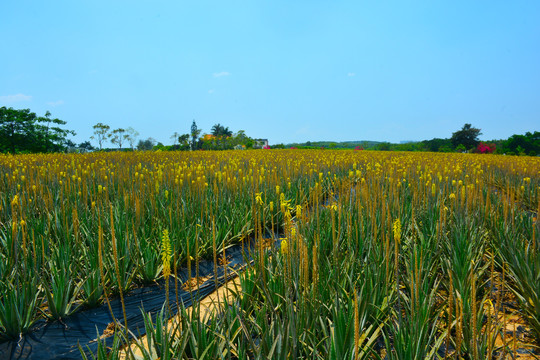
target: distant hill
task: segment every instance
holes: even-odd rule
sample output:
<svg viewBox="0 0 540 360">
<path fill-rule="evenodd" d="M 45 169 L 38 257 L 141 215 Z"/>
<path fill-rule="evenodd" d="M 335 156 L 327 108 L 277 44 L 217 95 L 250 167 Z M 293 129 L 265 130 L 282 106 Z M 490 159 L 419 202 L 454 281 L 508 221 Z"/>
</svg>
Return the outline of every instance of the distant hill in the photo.
<svg viewBox="0 0 540 360">
<path fill-rule="evenodd" d="M 316 147 L 321 148 L 319 147 L 330 148 L 338 148 L 353 149 L 359 146 L 365 148 L 363 149 L 373 148 L 382 142 L 362 140 L 358 140 L 356 141 L 346 141 L 342 142 L 324 141 L 309 141 L 302 143 L 292 143 L 283 145 L 286 147 Z"/>
</svg>

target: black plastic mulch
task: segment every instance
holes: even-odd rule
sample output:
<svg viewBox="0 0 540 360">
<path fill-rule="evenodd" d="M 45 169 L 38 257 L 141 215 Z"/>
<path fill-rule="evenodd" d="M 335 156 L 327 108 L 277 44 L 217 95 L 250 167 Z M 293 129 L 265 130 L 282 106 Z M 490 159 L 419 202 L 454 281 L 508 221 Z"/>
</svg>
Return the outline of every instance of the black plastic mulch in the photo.
<svg viewBox="0 0 540 360">
<path fill-rule="evenodd" d="M 11 341 L 0 343 L 0 359 L 81 359 L 81 354 L 79 348 L 79 344 L 86 352 L 96 354 L 98 345 L 97 339 L 114 320 L 106 303 L 99 307 L 74 313 L 61 321 L 49 322 L 42 320 L 38 322 L 30 332 L 22 336 L 19 341 Z M 242 245 L 238 244 L 226 249 L 226 256 L 229 262 L 226 266 L 226 277 L 224 266 L 218 266 L 215 275 L 213 262 L 205 260 L 199 263 L 199 277 L 211 277 L 201 285 L 198 289 L 191 292 L 180 289 L 180 285 L 188 279 L 188 272 L 186 268 L 178 269 L 178 278 L 179 284 L 178 299 L 185 309 L 190 307 L 194 301 L 200 300 L 213 292 L 228 280 L 236 276 L 234 270 L 244 265 L 251 260 L 250 252 L 252 245 L 246 245 L 244 252 Z M 164 281 L 157 285 L 136 289 L 128 293 L 124 298 L 128 327 L 131 332 L 138 335 L 145 335 L 143 311 L 153 316 L 162 309 L 166 299 Z M 111 299 L 111 306 L 117 322 L 123 325 L 123 315 L 120 299 Z M 174 279 L 169 279 L 170 287 L 169 300 L 171 311 L 175 312 L 179 309 L 176 302 L 177 296 L 174 285 Z M 112 344 L 112 336 L 101 339 L 109 346 Z M 192 269 L 192 276 L 195 276 L 195 269 Z"/>
</svg>

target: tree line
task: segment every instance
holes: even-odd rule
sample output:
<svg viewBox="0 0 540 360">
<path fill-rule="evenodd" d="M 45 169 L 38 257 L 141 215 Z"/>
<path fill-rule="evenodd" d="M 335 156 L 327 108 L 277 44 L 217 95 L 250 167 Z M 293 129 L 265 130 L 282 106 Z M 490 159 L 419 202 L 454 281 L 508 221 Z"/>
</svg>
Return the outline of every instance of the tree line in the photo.
<svg viewBox="0 0 540 360">
<path fill-rule="evenodd" d="M 100 122 L 92 126 L 93 134 L 89 140 L 76 144 L 67 137 L 77 135 L 74 131 L 65 128 L 66 121 L 51 117 L 51 113 L 47 111 L 44 116 L 39 116 L 28 109 L 16 109 L 4 107 L 0 107 L 0 153 L 10 153 L 14 154 L 29 153 L 68 152 L 85 152 L 95 150 L 219 150 L 238 148 L 252 148 L 258 144 L 241 130 L 233 134 L 229 128 L 217 123 L 212 128 L 210 134 L 201 135 L 201 131 L 194 120 L 191 126 L 191 132 L 184 134 L 174 132 L 171 137 L 172 145 L 164 145 L 151 138 L 139 139 L 139 134 L 133 127 L 112 129 L 108 124 Z M 112 149 L 107 145 L 114 145 Z"/>
<path fill-rule="evenodd" d="M 0 152 L 11 153 L 59 152 L 64 150 L 66 145 L 66 137 L 69 135 L 75 135 L 74 131 L 62 128 L 67 122 L 56 118 L 51 118 L 51 113 L 47 111 L 44 116 L 38 116 L 33 112 L 28 109 L 17 110 L 12 108 L 0 107 Z"/>
<path fill-rule="evenodd" d="M 245 134 L 243 130 L 234 133 L 228 128 L 218 123 L 213 126 L 210 133 L 201 136 L 202 129 L 199 129 L 194 119 L 189 133 L 181 134 L 177 132 L 173 133 L 170 138 L 172 145 L 165 145 L 152 138 L 142 139 L 138 140 L 137 145 L 134 146 L 139 134 L 132 128 L 125 129 L 121 128 L 117 129 L 111 129 L 107 124 L 99 123 L 93 126 L 94 132 L 91 139 L 97 142 L 98 150 L 103 150 L 103 146 L 109 142 L 114 145 L 116 145 L 118 150 L 122 150 L 122 145 L 129 143 L 131 150 L 177 150 L 181 151 L 194 150 L 224 150 L 238 148 L 252 148 L 257 145 L 254 140 Z"/>
<path fill-rule="evenodd" d="M 71 152 L 83 152 L 95 150 L 200 150 L 246 149 L 259 147 L 257 140 L 247 136 L 242 129 L 234 133 L 229 128 L 218 123 L 212 127 L 210 133 L 201 135 L 202 131 L 193 119 L 189 132 L 182 134 L 175 131 L 170 138 L 173 145 L 165 145 L 152 138 L 139 139 L 139 134 L 133 127 L 112 129 L 109 125 L 100 122 L 93 126 L 93 134 L 90 138 L 94 143 L 87 141 L 76 144 L 67 137 L 76 135 L 74 131 L 65 128 L 66 121 L 51 117 L 51 113 L 47 111 L 42 117 L 27 109 L 17 109 L 0 107 L 0 153 Z M 540 155 L 540 132 L 515 134 L 507 139 L 483 142 L 478 139 L 482 131 L 468 123 L 448 137 L 401 144 L 392 144 L 388 142 L 310 142 L 285 145 L 281 144 L 276 145 L 272 148 L 338 148 L 407 151 L 460 152 L 494 153 L 514 155 Z M 113 145 L 114 149 L 106 147 L 109 143 Z"/>
<path fill-rule="evenodd" d="M 462 128 L 453 133 L 451 137 L 447 138 L 434 138 L 430 140 L 414 141 L 399 144 L 387 142 L 361 141 L 333 142 L 315 142 L 295 143 L 284 145 L 280 147 L 311 148 L 346 149 L 367 150 L 392 151 L 418 151 L 441 152 L 454 152 L 489 153 L 513 155 L 529 155 L 531 156 L 540 155 L 540 132 L 536 131 L 534 133 L 528 132 L 523 135 L 516 134 L 506 139 L 493 140 L 484 142 L 477 138 L 482 134 L 481 129 L 473 127 L 471 124 L 465 124 Z"/>
</svg>

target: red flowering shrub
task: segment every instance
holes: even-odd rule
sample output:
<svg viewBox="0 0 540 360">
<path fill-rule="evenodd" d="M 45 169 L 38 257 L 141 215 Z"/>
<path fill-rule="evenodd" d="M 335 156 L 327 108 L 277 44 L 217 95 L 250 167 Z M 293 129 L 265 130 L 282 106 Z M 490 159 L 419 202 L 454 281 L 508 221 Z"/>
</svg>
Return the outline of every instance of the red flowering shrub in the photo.
<svg viewBox="0 0 540 360">
<path fill-rule="evenodd" d="M 485 144 L 487 143 L 480 142 L 476 150 L 477 153 L 485 154 L 489 154 L 493 153 L 496 149 L 496 145 L 494 143 L 490 144 Z"/>
</svg>

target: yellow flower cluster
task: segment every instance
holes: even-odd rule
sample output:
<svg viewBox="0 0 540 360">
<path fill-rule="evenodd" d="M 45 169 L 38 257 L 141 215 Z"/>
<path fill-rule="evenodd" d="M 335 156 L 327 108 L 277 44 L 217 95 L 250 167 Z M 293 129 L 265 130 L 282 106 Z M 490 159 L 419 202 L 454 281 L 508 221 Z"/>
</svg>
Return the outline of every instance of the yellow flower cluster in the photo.
<svg viewBox="0 0 540 360">
<path fill-rule="evenodd" d="M 161 249 L 163 268 L 163 275 L 167 280 L 170 275 L 171 272 L 170 265 L 172 254 L 172 253 L 171 245 L 169 237 L 169 233 L 167 229 L 163 229 L 162 233 L 161 242 Z"/>
</svg>

